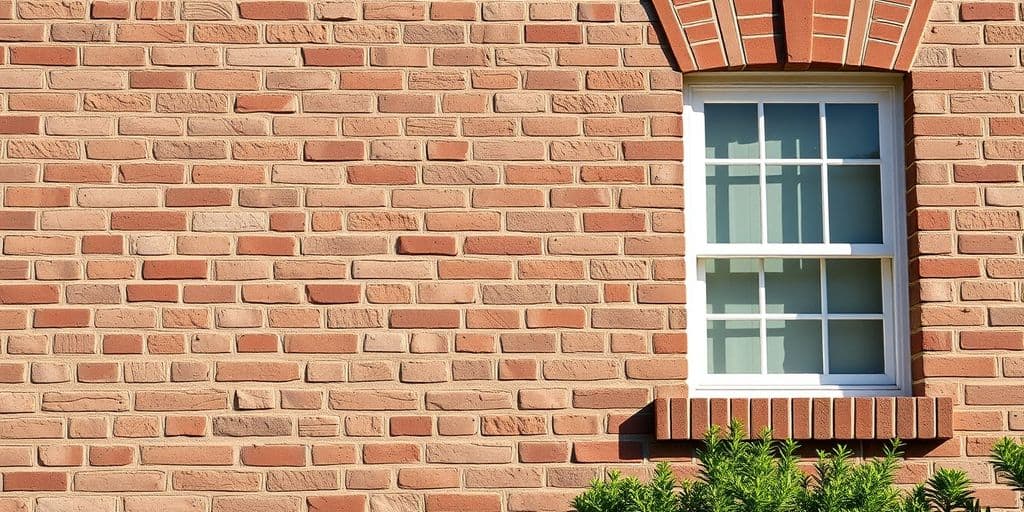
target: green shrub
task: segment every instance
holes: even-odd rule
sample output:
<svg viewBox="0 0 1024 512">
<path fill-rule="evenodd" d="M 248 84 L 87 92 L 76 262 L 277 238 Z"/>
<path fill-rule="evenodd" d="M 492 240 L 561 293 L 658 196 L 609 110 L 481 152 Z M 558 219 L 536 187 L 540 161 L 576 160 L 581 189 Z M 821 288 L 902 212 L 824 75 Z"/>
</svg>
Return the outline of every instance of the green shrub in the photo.
<svg viewBox="0 0 1024 512">
<path fill-rule="evenodd" d="M 771 439 L 771 432 L 765 431 L 756 441 L 745 441 L 742 426 L 733 423 L 728 434 L 724 437 L 717 428 L 712 428 L 705 438 L 704 447 L 697 452 L 701 468 L 699 481 L 683 483 L 680 499 L 682 510 L 696 510 L 712 512 L 748 512 L 796 510 L 796 506 L 807 479 L 797 466 L 798 457 L 794 454 L 798 445 L 791 440 L 779 442 Z"/>
<path fill-rule="evenodd" d="M 1003 438 L 993 446 L 993 464 L 996 470 L 997 475 L 1008 479 L 1016 490 L 1020 491 L 1024 491 L 1024 445 L 1008 438 Z"/>
<path fill-rule="evenodd" d="M 926 505 L 931 508 L 924 509 L 942 512 L 974 512 L 980 510 L 980 506 L 973 496 L 973 492 L 970 488 L 970 482 L 964 471 L 939 468 L 924 486 L 924 496 Z"/>
<path fill-rule="evenodd" d="M 634 477 L 623 477 L 619 472 L 611 471 L 606 479 L 593 481 L 589 490 L 574 499 L 573 508 L 579 512 L 676 512 L 680 510 L 675 488 L 678 483 L 668 464 L 663 462 L 656 467 L 654 476 L 650 482 L 645 484 Z"/>
<path fill-rule="evenodd" d="M 884 456 L 857 465 L 852 462 L 852 452 L 844 445 L 839 445 L 829 452 L 819 451 L 819 459 L 815 466 L 816 477 L 813 483 L 805 489 L 800 510 L 811 512 L 830 512 L 847 511 L 874 512 L 900 512 L 906 510 L 907 501 L 894 485 L 894 478 L 901 456 L 899 440 L 893 440 L 885 450 Z"/>
<path fill-rule="evenodd" d="M 892 441 L 880 457 L 858 463 L 854 461 L 852 451 L 844 445 L 838 445 L 830 451 L 819 451 L 814 473 L 810 478 L 797 467 L 797 444 L 793 440 L 773 441 L 770 431 L 765 431 L 755 440 L 745 440 L 742 425 L 734 422 L 724 434 L 719 428 L 711 428 L 697 453 L 700 468 L 697 480 L 678 482 L 667 463 L 659 463 L 651 482 L 644 483 L 634 477 L 623 477 L 619 472 L 610 472 L 606 479 L 594 479 L 589 490 L 574 499 L 573 506 L 577 512 L 982 512 L 981 508 L 971 489 L 969 480 L 964 471 L 940 468 L 924 483 L 906 493 L 895 486 L 894 478 L 902 459 L 901 442 L 897 439 Z M 992 459 L 997 475 L 1009 481 L 1015 489 L 1024 491 L 1024 444 L 1003 438 L 993 448 Z"/>
</svg>

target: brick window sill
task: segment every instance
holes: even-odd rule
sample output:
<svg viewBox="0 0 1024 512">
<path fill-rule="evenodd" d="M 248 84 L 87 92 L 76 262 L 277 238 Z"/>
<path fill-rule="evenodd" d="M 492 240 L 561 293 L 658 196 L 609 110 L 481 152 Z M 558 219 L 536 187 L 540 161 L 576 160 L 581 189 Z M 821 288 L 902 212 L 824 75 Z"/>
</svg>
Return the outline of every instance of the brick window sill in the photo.
<svg viewBox="0 0 1024 512">
<path fill-rule="evenodd" d="M 656 438 L 660 440 L 690 440 L 703 438 L 710 425 L 726 426 L 732 417 L 741 421 L 754 436 L 765 427 L 771 428 L 776 439 L 791 437 L 798 440 L 867 440 L 899 438 L 904 440 L 923 439 L 947 439 L 952 437 L 952 399 L 948 397 L 850 397 L 844 398 L 711 398 L 659 398 L 655 400 Z"/>
</svg>

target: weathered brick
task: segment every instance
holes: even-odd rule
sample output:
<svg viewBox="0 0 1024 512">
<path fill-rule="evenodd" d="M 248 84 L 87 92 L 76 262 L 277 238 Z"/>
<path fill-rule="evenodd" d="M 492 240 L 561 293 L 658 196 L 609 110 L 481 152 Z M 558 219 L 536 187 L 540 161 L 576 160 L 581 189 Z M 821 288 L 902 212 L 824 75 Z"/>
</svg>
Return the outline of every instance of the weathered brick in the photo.
<svg viewBox="0 0 1024 512">
<path fill-rule="evenodd" d="M 139 1 L 26 0 L 0 3 L 0 39 L 8 44 L 0 85 L 5 90 L 0 229 L 0 329 L 4 332 L 0 382 L 16 386 L 0 394 L 0 439 L 13 440 L 0 450 L 2 510 L 228 512 L 362 510 L 559 510 L 602 469 L 679 455 L 646 435 L 676 428 L 649 412 L 653 397 L 673 396 L 688 383 L 688 343 L 705 343 L 687 317 L 686 223 L 683 162 L 684 72 L 716 69 L 909 69 L 903 88 L 907 147 L 907 200 L 914 394 L 954 396 L 956 412 L 936 415 L 905 400 L 879 401 L 892 418 L 855 415 L 861 400 L 694 401 L 694 430 L 733 414 L 757 424 L 786 416 L 785 431 L 807 437 L 931 433 L 962 438 L 928 448 L 954 466 L 986 453 L 990 438 L 1024 428 L 1017 412 L 997 409 L 1022 405 L 1012 379 L 1024 376 L 1023 336 L 1020 162 L 1024 160 L 1020 10 L 1015 2 L 940 2 L 927 14 L 923 2 L 877 2 L 868 19 L 835 2 L 818 2 L 806 13 L 759 1 L 733 2 L 741 39 L 729 40 L 727 17 L 708 2 L 599 2 L 269 0 Z M 982 504 L 1013 510 L 1018 497 L 984 488 Z M 914 449 L 906 473 L 923 477 L 928 464 Z M 792 38 L 794 25 L 815 29 Z"/>
</svg>

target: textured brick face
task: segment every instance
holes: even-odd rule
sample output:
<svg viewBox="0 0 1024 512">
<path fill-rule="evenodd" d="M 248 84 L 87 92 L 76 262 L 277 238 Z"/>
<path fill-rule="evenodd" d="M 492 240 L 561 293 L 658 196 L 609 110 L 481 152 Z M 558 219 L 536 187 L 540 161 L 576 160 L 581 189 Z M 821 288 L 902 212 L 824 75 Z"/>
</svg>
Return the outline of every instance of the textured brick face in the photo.
<svg viewBox="0 0 1024 512">
<path fill-rule="evenodd" d="M 936 2 L 906 86 L 908 187 L 911 275 L 912 368 L 915 395 L 953 397 L 952 439 L 930 453 L 936 456 L 985 456 L 992 438 L 1024 428 L 1018 418 L 1022 405 L 1016 351 L 1021 349 L 1020 329 L 1024 322 L 1019 309 L 1021 267 L 1020 211 L 1021 169 L 1019 150 L 1020 90 L 1021 6 L 1019 2 Z M 1002 490 L 985 490 L 994 507 L 1019 508 L 1018 498 Z M 974 478 L 986 484 L 994 480 L 988 469 Z"/>
<path fill-rule="evenodd" d="M 674 71 L 645 2 L 137 1 L 0 0 L 0 141 L 0 238 L 0 485 L 0 510 L 251 511 L 561 510 L 588 480 L 611 467 L 639 472 L 647 459 L 669 459 L 688 472 L 693 466 L 673 444 L 654 442 L 653 398 L 685 396 L 686 350 L 682 253 L 682 75 Z M 977 467 L 992 435 L 1023 428 L 1022 350 L 1020 174 L 1021 8 L 1016 2 L 936 2 L 907 89 L 909 171 L 915 392 L 954 397 L 954 438 L 913 450 L 915 470 L 926 471 L 935 463 Z M 993 507 L 1015 508 L 1017 496 L 998 490 L 988 468 L 972 472 Z M 817 9 L 814 20 L 837 14 Z"/>
</svg>

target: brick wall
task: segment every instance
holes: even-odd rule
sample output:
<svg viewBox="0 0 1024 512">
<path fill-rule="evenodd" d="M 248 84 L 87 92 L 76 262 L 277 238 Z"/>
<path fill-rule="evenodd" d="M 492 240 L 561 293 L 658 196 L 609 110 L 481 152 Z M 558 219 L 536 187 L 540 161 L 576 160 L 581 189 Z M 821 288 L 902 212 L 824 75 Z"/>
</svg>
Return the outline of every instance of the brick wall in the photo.
<svg viewBox="0 0 1024 512">
<path fill-rule="evenodd" d="M 955 438 L 926 453 L 940 465 L 962 469 L 983 486 L 995 480 L 991 470 L 984 462 L 993 441 L 1003 435 L 1018 435 L 1024 428 L 1024 395 L 1021 383 L 1024 345 L 1024 307 L 1020 307 L 1024 261 L 1021 256 L 1021 209 L 1024 205 L 1024 190 L 1021 186 L 1021 162 L 1024 158 L 1024 118 L 1020 114 L 1024 77 L 1020 51 L 1024 41 L 1020 2 L 936 2 L 912 71 L 906 83 L 907 139 L 911 273 L 912 348 L 916 395 L 953 396 Z M 993 505 L 1018 510 L 1021 502 L 1012 492 L 997 487 L 983 492 Z"/>
<path fill-rule="evenodd" d="M 683 472 L 691 469 L 687 444 L 652 442 L 654 396 L 685 396 L 686 350 L 682 253 L 681 76 L 671 65 L 645 2 L 301 2 L 0 0 L 2 183 L 0 286 L 0 511 L 330 511 L 561 510 L 587 481 L 610 467 L 645 474 L 644 460 L 674 459 Z M 1017 2 L 936 2 L 908 88 L 911 223 L 917 393 L 954 396 L 956 436 L 948 442 L 912 445 L 905 481 L 920 479 L 936 462 L 968 470 L 988 504 L 1016 509 L 1018 495 L 998 485 L 983 458 L 993 437 L 1024 426 L 1024 390 L 1012 378 L 1024 375 L 1021 293 L 1020 182 L 1024 30 Z"/>
</svg>

